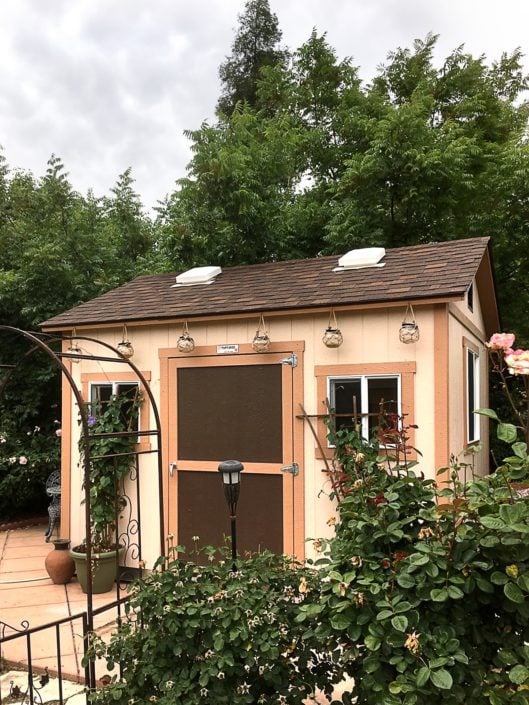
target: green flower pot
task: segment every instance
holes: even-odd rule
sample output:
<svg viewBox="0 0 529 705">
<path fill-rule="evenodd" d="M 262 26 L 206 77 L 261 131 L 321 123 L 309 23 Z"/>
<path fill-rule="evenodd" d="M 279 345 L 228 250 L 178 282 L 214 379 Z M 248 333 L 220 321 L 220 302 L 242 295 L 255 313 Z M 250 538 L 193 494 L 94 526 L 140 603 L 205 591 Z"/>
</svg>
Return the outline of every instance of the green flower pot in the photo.
<svg viewBox="0 0 529 705">
<path fill-rule="evenodd" d="M 92 553 L 92 590 L 93 594 L 98 594 L 107 592 L 111 590 L 116 580 L 119 558 L 124 554 L 124 548 L 101 553 Z M 85 547 L 77 546 L 69 551 L 75 563 L 77 577 L 84 593 L 87 593 L 87 562 L 86 553 L 80 549 Z"/>
</svg>

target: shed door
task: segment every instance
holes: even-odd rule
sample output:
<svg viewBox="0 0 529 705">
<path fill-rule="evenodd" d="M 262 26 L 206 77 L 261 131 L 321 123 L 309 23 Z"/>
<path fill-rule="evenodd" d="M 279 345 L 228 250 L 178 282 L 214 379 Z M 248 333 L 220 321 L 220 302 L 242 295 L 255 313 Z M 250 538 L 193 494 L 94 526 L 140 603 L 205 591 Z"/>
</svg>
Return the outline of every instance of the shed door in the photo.
<svg viewBox="0 0 529 705">
<path fill-rule="evenodd" d="M 283 364 L 285 354 L 215 356 L 171 359 L 169 366 L 170 383 L 169 446 L 170 457 L 177 465 L 170 480 L 169 501 L 170 529 L 189 554 L 197 536 L 199 545 L 221 545 L 230 533 L 229 514 L 217 465 L 224 460 L 235 459 L 244 463 L 237 511 L 237 539 L 239 553 L 269 549 L 279 553 L 294 553 L 294 498 L 296 483 L 301 479 L 283 468 L 294 464 L 294 371 L 291 365 Z"/>
</svg>

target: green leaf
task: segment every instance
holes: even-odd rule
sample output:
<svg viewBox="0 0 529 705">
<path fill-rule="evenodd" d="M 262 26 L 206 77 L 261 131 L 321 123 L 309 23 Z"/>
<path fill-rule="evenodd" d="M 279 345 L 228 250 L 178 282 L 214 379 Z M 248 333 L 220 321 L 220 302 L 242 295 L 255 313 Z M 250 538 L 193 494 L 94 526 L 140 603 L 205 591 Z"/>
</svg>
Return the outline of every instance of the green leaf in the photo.
<svg viewBox="0 0 529 705">
<path fill-rule="evenodd" d="M 498 537 L 494 535 L 487 535 L 489 536 L 485 536 L 479 541 L 480 545 L 486 548 L 492 548 L 496 546 L 500 543 L 499 537 Z"/>
<path fill-rule="evenodd" d="M 412 607 L 410 603 L 406 601 L 402 601 L 395 606 L 395 613 L 397 614 L 401 614 L 405 612 L 408 612 L 411 608 Z"/>
<path fill-rule="evenodd" d="M 408 626 L 408 619 L 403 615 L 397 615 L 391 619 L 391 623 L 395 630 L 401 632 L 405 632 Z"/>
<path fill-rule="evenodd" d="M 351 618 L 342 613 L 334 615 L 330 620 L 332 628 L 337 630 L 342 631 L 348 628 L 351 623 Z"/>
<path fill-rule="evenodd" d="M 524 595 L 520 589 L 515 583 L 509 582 L 504 587 L 504 593 L 509 600 L 516 603 L 520 604 L 524 602 Z"/>
<path fill-rule="evenodd" d="M 399 586 L 405 589 L 409 589 L 415 586 L 415 581 L 413 577 L 407 573 L 402 573 L 397 576 L 397 582 Z"/>
<path fill-rule="evenodd" d="M 509 672 L 509 680 L 513 683 L 520 685 L 526 683 L 529 679 L 529 669 L 521 664 L 518 664 L 512 668 Z"/>
<path fill-rule="evenodd" d="M 429 562 L 430 558 L 429 556 L 421 553 L 415 553 L 409 556 L 409 560 L 412 565 L 419 566 L 425 565 Z"/>
<path fill-rule="evenodd" d="M 509 580 L 508 576 L 504 573 L 498 571 L 494 571 L 491 575 L 490 577 L 490 581 L 495 584 L 498 585 L 505 585 Z"/>
<path fill-rule="evenodd" d="M 363 665 L 365 673 L 373 673 L 378 670 L 380 666 L 380 660 L 376 657 L 367 657 L 364 661 Z"/>
<path fill-rule="evenodd" d="M 479 414 L 484 416 L 495 420 L 499 422 L 499 419 L 496 412 L 492 409 L 486 408 L 482 408 L 480 409 L 476 409 L 474 413 Z"/>
<path fill-rule="evenodd" d="M 448 588 L 448 593 L 451 599 L 460 599 L 464 597 L 464 593 L 461 589 L 454 585 L 450 585 Z"/>
<path fill-rule="evenodd" d="M 448 591 L 445 587 L 440 589 L 431 589 L 430 595 L 431 599 L 436 602 L 443 602 L 449 599 L 449 595 Z"/>
<path fill-rule="evenodd" d="M 430 670 L 427 666 L 423 666 L 417 671 L 416 680 L 416 685 L 420 688 L 426 685 L 430 677 Z"/>
<path fill-rule="evenodd" d="M 451 674 L 447 670 L 443 669 L 439 669 L 431 672 L 430 677 L 431 681 L 437 688 L 445 690 L 450 690 L 453 684 L 453 680 Z"/>
<path fill-rule="evenodd" d="M 381 639 L 377 637 L 371 636 L 373 635 L 368 635 L 367 637 L 366 635 L 364 642 L 366 647 L 371 651 L 375 651 L 379 649 L 381 645 Z"/>
<path fill-rule="evenodd" d="M 515 524 L 519 522 L 523 519 L 525 512 L 525 508 L 522 502 L 520 502 L 513 504 L 502 504 L 499 508 L 499 514 L 502 520 L 511 525 Z"/>
<path fill-rule="evenodd" d="M 388 610 L 381 610 L 377 615 L 376 617 L 377 621 L 382 621 L 392 617 L 393 613 L 392 611 Z"/>
<path fill-rule="evenodd" d="M 524 591 L 529 592 L 529 574 L 525 573 L 518 577 L 517 583 Z"/>
<path fill-rule="evenodd" d="M 527 455 L 527 444 L 523 442 L 517 442 L 512 444 L 512 449 L 518 458 L 525 459 Z"/>
<path fill-rule="evenodd" d="M 517 438 L 517 428 L 513 424 L 507 423 L 499 423 L 497 430 L 497 435 L 498 439 L 503 441 L 507 443 L 514 443 Z"/>
<path fill-rule="evenodd" d="M 479 518 L 483 526 L 490 529 L 497 530 L 501 530 L 507 527 L 504 521 L 498 517 L 490 515 L 486 515 Z"/>
</svg>

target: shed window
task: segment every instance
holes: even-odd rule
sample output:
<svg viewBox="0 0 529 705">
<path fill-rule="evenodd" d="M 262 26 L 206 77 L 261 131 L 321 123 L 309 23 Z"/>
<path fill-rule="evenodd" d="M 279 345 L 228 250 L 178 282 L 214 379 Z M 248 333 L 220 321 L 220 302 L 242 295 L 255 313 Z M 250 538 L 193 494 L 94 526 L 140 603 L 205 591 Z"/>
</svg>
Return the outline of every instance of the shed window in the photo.
<svg viewBox="0 0 529 705">
<path fill-rule="evenodd" d="M 466 382 L 467 380 L 466 391 L 467 423 L 467 442 L 468 444 L 480 441 L 480 429 L 479 416 L 474 412 L 480 406 L 479 399 L 479 357 L 478 353 L 468 347 L 466 353 Z"/>
<path fill-rule="evenodd" d="M 355 421 L 363 438 L 371 438 L 380 424 L 382 415 L 387 419 L 387 415 L 399 416 L 401 407 L 400 400 L 400 376 L 362 376 L 328 377 L 328 396 L 331 407 L 336 413 L 336 429 L 353 429 Z"/>
<path fill-rule="evenodd" d="M 128 397 L 131 405 L 139 393 L 139 383 L 121 382 L 109 382 L 107 383 L 92 383 L 90 386 L 90 399 L 92 411 L 94 411 L 99 405 L 103 411 L 110 400 L 112 396 L 118 396 L 123 395 Z M 123 407 L 124 420 L 126 421 L 131 416 L 126 404 Z M 132 430 L 139 431 L 139 418 L 137 417 L 133 422 Z"/>
</svg>

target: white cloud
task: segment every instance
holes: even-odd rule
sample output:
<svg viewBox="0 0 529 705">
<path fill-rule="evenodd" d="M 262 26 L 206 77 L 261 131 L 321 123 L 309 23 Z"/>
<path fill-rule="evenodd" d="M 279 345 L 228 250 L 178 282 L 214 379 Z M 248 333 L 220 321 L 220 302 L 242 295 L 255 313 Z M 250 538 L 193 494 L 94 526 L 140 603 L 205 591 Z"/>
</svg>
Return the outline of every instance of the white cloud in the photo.
<svg viewBox="0 0 529 705">
<path fill-rule="evenodd" d="M 157 0 L 148 3 L 141 0 L 1 0 L 0 9 L 0 141 L 9 164 L 42 175 L 52 152 L 62 157 L 74 187 L 84 193 L 91 186 L 97 195 L 107 193 L 121 173 L 130 165 L 144 203 L 150 207 L 172 189 L 175 180 L 182 177 L 191 154 L 183 130 L 198 128 L 202 121 L 212 117 L 219 93 L 218 66 L 230 50 L 238 15 L 244 8 L 244 0 Z M 441 59 L 462 42 L 474 55 L 485 53 L 490 61 L 526 42 L 526 29 L 529 24 L 529 4 L 524 0 L 506 0 L 501 4 L 487 0 L 446 0 L 442 3 L 412 0 L 270 0 L 283 32 L 284 43 L 294 50 L 308 38 L 313 27 L 328 38 L 340 57 L 351 56 L 367 81 L 389 52 L 399 46 L 410 46 L 416 37 L 424 38 L 429 31 L 441 34 L 437 55 Z"/>
</svg>

